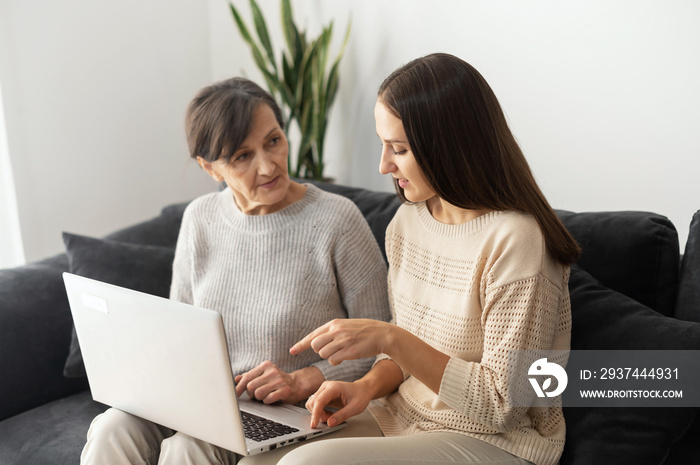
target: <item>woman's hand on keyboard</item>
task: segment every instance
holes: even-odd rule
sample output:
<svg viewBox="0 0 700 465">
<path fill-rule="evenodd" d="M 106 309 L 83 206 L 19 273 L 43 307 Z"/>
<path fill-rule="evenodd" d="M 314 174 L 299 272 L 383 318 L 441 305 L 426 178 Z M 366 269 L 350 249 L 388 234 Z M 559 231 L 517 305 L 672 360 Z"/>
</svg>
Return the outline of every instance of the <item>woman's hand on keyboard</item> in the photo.
<svg viewBox="0 0 700 465">
<path fill-rule="evenodd" d="M 283 371 L 277 365 L 270 361 L 265 361 L 253 369 L 235 377 L 237 395 L 240 396 L 243 392 L 247 392 L 250 398 L 269 404 L 280 401 L 295 404 L 307 398 L 317 390 L 323 382 L 324 378 L 320 370 L 315 367 L 308 367 L 289 373 Z"/>
</svg>

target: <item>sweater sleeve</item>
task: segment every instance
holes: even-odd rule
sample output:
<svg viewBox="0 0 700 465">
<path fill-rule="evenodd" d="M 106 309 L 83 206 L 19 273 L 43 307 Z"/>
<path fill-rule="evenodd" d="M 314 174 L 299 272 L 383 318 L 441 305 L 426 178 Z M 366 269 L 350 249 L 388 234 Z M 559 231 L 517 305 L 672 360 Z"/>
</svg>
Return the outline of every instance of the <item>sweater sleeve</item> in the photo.
<svg viewBox="0 0 700 465">
<path fill-rule="evenodd" d="M 445 370 L 439 392 L 440 400 L 472 420 L 499 432 L 510 431 L 530 421 L 527 416 L 528 406 L 535 400 L 535 394 L 521 368 L 532 355 L 556 348 L 564 338 L 558 338 L 558 333 L 564 329 L 560 324 L 568 313 L 564 270 L 548 255 L 543 237 L 538 227 L 522 223 L 503 232 L 490 248 L 484 250 L 484 256 L 488 257 L 481 274 L 480 292 L 482 305 L 480 323 L 483 336 L 483 349 L 480 361 L 476 362 L 452 357 Z"/>
<path fill-rule="evenodd" d="M 483 354 L 480 362 L 472 362 L 453 357 L 447 365 L 440 388 L 439 397 L 446 404 L 473 420 L 499 432 L 510 431 L 527 422 L 527 405 L 535 398 L 526 376 L 509 376 L 514 370 L 522 375 L 522 371 L 513 366 L 512 351 L 544 351 L 553 349 L 555 339 L 560 328 L 561 312 L 566 305 L 565 288 L 556 285 L 541 273 L 529 277 L 522 277 L 506 284 L 496 285 L 492 274 L 487 274 L 485 278 L 481 323 L 484 343 Z M 518 263 L 518 251 L 508 259 Z M 512 405 L 514 397 L 519 400 L 517 406 Z"/>
<path fill-rule="evenodd" d="M 192 213 L 191 209 L 189 205 L 184 214 L 177 242 L 173 264 L 173 269 L 170 293 L 170 299 L 186 303 L 193 304 L 192 278 L 192 256 L 194 245 L 194 241 Z"/>
<path fill-rule="evenodd" d="M 353 206 L 344 210 L 342 231 L 334 249 L 333 258 L 338 289 L 348 318 L 366 318 L 386 321 L 390 321 L 389 302 L 387 288 L 387 268 L 378 245 L 366 221 L 357 208 Z M 315 364 L 322 372 L 327 380 L 336 380 L 353 381 L 363 376 L 371 367 L 374 361 L 374 357 L 358 360 L 346 361 L 334 367 L 324 360 Z"/>
</svg>

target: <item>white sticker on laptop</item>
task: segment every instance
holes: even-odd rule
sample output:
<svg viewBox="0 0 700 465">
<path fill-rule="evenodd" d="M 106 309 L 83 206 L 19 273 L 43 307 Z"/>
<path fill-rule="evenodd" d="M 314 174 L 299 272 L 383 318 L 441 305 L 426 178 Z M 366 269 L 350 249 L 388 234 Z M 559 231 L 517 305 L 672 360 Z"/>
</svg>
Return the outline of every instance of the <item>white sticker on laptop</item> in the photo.
<svg viewBox="0 0 700 465">
<path fill-rule="evenodd" d="M 98 297 L 83 293 L 81 293 L 82 304 L 89 308 L 108 314 L 109 312 L 108 306 L 106 300 Z"/>
</svg>

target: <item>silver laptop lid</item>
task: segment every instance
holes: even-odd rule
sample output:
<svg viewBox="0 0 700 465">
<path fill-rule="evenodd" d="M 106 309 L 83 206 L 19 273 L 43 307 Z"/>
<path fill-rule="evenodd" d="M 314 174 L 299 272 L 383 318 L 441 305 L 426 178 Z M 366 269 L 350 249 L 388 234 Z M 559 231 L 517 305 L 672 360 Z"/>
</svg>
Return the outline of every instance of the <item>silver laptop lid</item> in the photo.
<svg viewBox="0 0 700 465">
<path fill-rule="evenodd" d="M 243 455 L 247 455 L 246 443 L 242 428 L 221 317 L 217 312 L 122 288 L 64 272 L 64 280 L 93 398 L 98 401 Z"/>
</svg>

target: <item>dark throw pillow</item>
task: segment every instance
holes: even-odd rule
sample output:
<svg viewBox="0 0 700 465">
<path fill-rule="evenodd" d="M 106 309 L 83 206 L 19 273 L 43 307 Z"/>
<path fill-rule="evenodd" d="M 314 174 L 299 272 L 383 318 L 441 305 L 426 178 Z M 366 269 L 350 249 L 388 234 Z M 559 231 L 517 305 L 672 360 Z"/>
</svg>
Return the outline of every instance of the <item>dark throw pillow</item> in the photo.
<svg viewBox="0 0 700 465">
<path fill-rule="evenodd" d="M 696 416 L 697 409 L 692 408 L 630 407 L 564 407 L 567 428 L 566 443 L 560 465 L 594 465 L 601 464 L 632 465 L 661 464 L 674 443 L 684 435 Z M 572 315 L 572 350 L 700 350 L 700 324 L 667 317 L 622 294 L 605 287 L 580 267 L 574 266 L 571 271 L 570 288 Z"/>
<path fill-rule="evenodd" d="M 677 231 L 671 221 L 666 217 L 654 213 L 637 211 L 576 213 L 558 210 L 558 215 L 566 227 L 582 247 L 582 254 L 578 264 L 607 287 L 632 298 L 652 309 L 669 316 L 673 315 L 678 282 L 680 250 Z"/>
<path fill-rule="evenodd" d="M 63 237 L 69 261 L 69 269 L 71 273 L 127 288 L 163 297 L 168 297 L 171 282 L 174 248 L 170 247 L 136 244 L 105 239 L 97 239 L 64 232 Z M 86 376 L 82 356 L 75 331 L 73 327 L 70 351 L 64 367 L 64 376 L 73 378 Z"/>
</svg>

